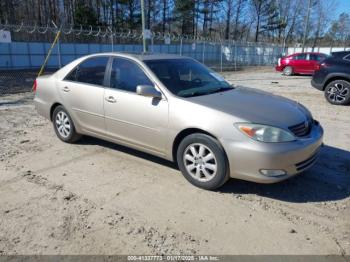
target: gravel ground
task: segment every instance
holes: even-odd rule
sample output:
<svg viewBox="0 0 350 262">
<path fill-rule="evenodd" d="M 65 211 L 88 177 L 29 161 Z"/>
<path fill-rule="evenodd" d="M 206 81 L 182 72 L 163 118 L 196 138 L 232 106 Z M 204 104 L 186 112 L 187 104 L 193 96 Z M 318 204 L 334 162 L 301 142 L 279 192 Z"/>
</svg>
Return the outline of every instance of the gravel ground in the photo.
<svg viewBox="0 0 350 262">
<path fill-rule="evenodd" d="M 270 70 L 266 70 L 225 73 L 225 77 L 234 84 L 261 89 L 299 101 L 309 108 L 325 129 L 325 144 L 317 164 L 308 172 L 282 183 L 270 185 L 262 185 L 231 179 L 223 188 L 215 192 L 201 190 L 190 185 L 182 176 L 173 164 L 155 157 L 93 138 L 86 137 L 76 145 L 64 144 L 56 138 L 50 122 L 37 115 L 32 103 L 32 95 L 28 93 L 0 97 L 0 254 L 308 254 L 350 254 L 350 107 L 332 106 L 325 101 L 323 94 L 310 86 L 310 77 L 301 76 L 285 77 Z"/>
</svg>

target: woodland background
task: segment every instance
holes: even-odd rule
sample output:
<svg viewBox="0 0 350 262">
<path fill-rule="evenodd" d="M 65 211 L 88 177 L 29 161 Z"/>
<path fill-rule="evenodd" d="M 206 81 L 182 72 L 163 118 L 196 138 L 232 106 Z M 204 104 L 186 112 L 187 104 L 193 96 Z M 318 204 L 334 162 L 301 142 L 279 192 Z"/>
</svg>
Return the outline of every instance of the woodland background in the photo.
<svg viewBox="0 0 350 262">
<path fill-rule="evenodd" d="M 337 17 L 334 16 L 333 10 L 339 6 L 338 0 L 311 0 L 309 21 L 306 26 L 306 18 L 308 10 L 308 0 L 145 0 L 146 27 L 154 32 L 168 33 L 196 37 L 203 37 L 254 42 L 265 42 L 290 45 L 296 45 L 301 43 L 306 31 L 306 41 L 308 46 L 348 46 L 350 41 L 350 10 L 346 10 Z M 109 26 L 116 31 L 126 30 L 141 31 L 141 13 L 140 0 L 0 0 L 0 22 L 12 24 L 36 24 L 40 26 L 44 26 L 52 21 L 59 25 L 64 21 L 65 25 L 69 25 L 77 28 L 81 26 L 86 27 L 90 26 L 97 27 Z"/>
</svg>

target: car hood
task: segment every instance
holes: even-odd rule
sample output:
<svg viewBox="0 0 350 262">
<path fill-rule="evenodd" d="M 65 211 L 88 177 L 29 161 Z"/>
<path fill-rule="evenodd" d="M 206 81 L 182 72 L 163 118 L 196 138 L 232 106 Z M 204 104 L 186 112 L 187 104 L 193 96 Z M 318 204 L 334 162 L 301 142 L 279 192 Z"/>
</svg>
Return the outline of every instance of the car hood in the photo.
<svg viewBox="0 0 350 262">
<path fill-rule="evenodd" d="M 286 128 L 303 122 L 308 119 L 308 112 L 301 106 L 297 102 L 269 93 L 248 88 L 236 88 L 232 90 L 208 95 L 192 97 L 190 98 L 191 102 L 217 110 L 231 115 L 237 118 L 237 120 Z"/>
</svg>

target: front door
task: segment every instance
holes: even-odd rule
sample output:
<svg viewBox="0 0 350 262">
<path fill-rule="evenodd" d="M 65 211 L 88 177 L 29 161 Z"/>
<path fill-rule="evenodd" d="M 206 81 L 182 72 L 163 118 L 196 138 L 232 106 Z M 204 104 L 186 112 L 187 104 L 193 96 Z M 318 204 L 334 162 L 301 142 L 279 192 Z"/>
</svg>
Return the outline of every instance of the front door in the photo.
<svg viewBox="0 0 350 262">
<path fill-rule="evenodd" d="M 294 73 L 299 73 L 303 74 L 308 73 L 309 62 L 307 58 L 307 54 L 306 53 L 302 53 L 293 57 L 293 67 Z"/>
<path fill-rule="evenodd" d="M 165 141 L 168 122 L 168 103 L 165 97 L 160 99 L 138 95 L 136 92 L 137 85 L 154 85 L 154 84 L 139 65 L 135 61 L 125 58 L 115 57 L 111 64 L 110 72 L 109 87 L 105 89 L 104 100 L 104 111 L 107 131 L 108 135 L 127 144 L 133 145 L 159 154 L 164 154 Z"/>
</svg>

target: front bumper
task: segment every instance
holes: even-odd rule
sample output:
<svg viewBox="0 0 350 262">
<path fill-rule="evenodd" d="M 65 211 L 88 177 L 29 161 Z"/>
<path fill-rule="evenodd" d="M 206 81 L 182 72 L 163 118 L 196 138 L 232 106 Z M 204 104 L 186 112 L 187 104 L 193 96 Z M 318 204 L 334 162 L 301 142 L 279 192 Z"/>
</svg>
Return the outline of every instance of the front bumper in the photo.
<svg viewBox="0 0 350 262">
<path fill-rule="evenodd" d="M 276 65 L 275 68 L 276 71 L 282 72 L 284 67 L 281 65 L 282 66 Z"/>
<path fill-rule="evenodd" d="M 323 83 L 316 83 L 313 78 L 311 81 L 311 85 L 315 88 L 319 90 L 323 91 Z"/>
<path fill-rule="evenodd" d="M 228 158 L 230 169 L 230 177 L 261 183 L 274 183 L 284 180 L 308 169 L 316 162 L 323 138 L 323 128 L 319 125 L 314 125 L 309 135 L 304 138 L 300 138 L 296 141 L 283 143 L 263 143 L 248 139 L 244 141 L 236 141 L 224 139 L 221 142 L 224 147 Z M 284 175 L 274 177 L 262 175 L 259 171 L 263 169 L 270 170 L 284 170 L 286 174 Z"/>
</svg>

